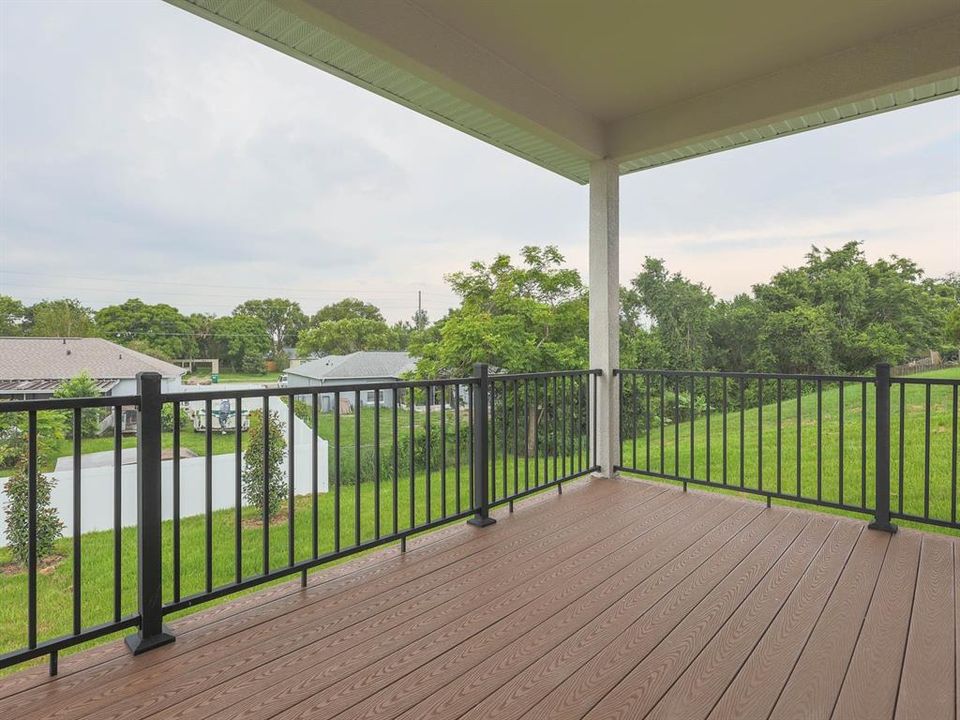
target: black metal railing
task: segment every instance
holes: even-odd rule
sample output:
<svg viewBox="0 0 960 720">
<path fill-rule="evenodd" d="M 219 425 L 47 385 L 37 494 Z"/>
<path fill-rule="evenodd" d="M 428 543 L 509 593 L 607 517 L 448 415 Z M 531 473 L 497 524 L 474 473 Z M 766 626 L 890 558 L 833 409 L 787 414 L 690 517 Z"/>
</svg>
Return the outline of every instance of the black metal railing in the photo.
<svg viewBox="0 0 960 720">
<path fill-rule="evenodd" d="M 25 414 L 30 549 L 24 600 L 27 621 L 26 645 L 1 648 L 0 669 L 47 654 L 54 674 L 60 649 L 136 626 L 127 643 L 135 654 L 175 639 L 162 622 L 169 614 L 261 584 L 300 573 L 302 584 L 313 567 L 394 541 L 405 549 L 407 537 L 462 518 L 478 526 L 491 524 L 490 508 L 516 500 L 597 470 L 595 431 L 598 370 L 493 376 L 483 364 L 469 378 L 313 387 L 233 390 L 211 386 L 201 391 L 161 393 L 159 375 L 146 373 L 138 378 L 138 395 L 116 398 L 0 402 L 0 412 Z M 72 546 L 63 550 L 72 566 L 73 619 L 69 627 L 51 617 L 47 633 L 38 631 L 37 486 L 42 475 L 38 413 L 72 411 Z M 81 489 L 95 470 L 84 465 L 81 413 L 103 407 L 113 414 L 111 497 L 94 499 L 113 504 L 110 530 L 112 538 L 111 562 L 85 563 Z M 136 458 L 127 458 L 136 470 L 135 490 L 123 487 L 123 416 L 136 408 Z M 85 592 L 103 593 L 112 580 L 112 616 L 95 620 L 83 599 Z M 135 517 L 123 519 L 124 494 L 138 497 Z"/>
<path fill-rule="evenodd" d="M 643 476 L 727 489 L 777 499 L 834 508 L 874 516 L 873 527 L 895 531 L 891 518 L 957 529 L 958 380 L 939 378 L 891 378 L 889 365 L 879 365 L 874 376 L 811 375 L 650 370 L 616 370 L 620 413 L 619 470 Z"/>
</svg>

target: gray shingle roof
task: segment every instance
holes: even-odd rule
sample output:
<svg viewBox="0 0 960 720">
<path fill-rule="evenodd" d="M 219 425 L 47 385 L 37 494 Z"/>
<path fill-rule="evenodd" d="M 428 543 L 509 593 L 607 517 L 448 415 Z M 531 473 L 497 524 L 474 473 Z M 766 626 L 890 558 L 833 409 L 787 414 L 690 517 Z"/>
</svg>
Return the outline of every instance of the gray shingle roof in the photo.
<svg viewBox="0 0 960 720">
<path fill-rule="evenodd" d="M 72 378 L 84 370 L 95 379 L 122 379 L 135 377 L 138 372 L 145 371 L 159 372 L 163 377 L 178 377 L 186 373 L 185 369 L 100 338 L 60 338 L 0 337 L 0 380 L 59 380 Z"/>
<path fill-rule="evenodd" d="M 345 355 L 332 355 L 308 362 L 285 371 L 289 374 L 321 380 L 356 378 L 399 378 L 402 374 L 414 369 L 416 362 L 407 352 L 381 351 L 361 351 Z"/>
</svg>

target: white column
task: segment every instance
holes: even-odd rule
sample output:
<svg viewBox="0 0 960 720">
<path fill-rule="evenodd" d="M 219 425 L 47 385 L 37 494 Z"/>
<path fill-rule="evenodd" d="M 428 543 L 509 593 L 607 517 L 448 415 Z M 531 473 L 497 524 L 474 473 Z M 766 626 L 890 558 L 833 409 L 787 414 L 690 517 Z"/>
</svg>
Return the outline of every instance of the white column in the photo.
<svg viewBox="0 0 960 720">
<path fill-rule="evenodd" d="M 611 478 L 614 473 L 613 468 L 618 460 L 619 414 L 617 385 L 612 371 L 619 366 L 619 167 L 617 161 L 599 160 L 592 163 L 590 169 L 589 266 L 589 331 L 590 367 L 601 370 L 602 374 L 597 383 L 596 457 L 600 475 Z"/>
</svg>

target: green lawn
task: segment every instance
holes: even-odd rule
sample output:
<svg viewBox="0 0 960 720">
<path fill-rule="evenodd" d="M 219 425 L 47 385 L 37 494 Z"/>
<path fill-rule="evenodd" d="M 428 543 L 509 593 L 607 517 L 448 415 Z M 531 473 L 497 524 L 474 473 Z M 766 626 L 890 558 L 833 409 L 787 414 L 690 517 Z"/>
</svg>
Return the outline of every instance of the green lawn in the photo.
<svg viewBox="0 0 960 720">
<path fill-rule="evenodd" d="M 824 384 L 821 401 L 821 450 L 818 458 L 817 394 L 809 391 L 801 395 L 799 495 L 817 499 L 819 466 L 819 498 L 839 503 L 841 486 L 845 505 L 860 505 L 866 492 L 866 506 L 874 506 L 874 461 L 875 413 L 873 387 L 868 385 L 866 412 L 866 465 L 862 464 L 862 397 L 860 384 L 849 383 L 843 389 L 843 460 L 841 465 L 840 388 L 835 384 Z M 931 386 L 930 411 L 929 485 L 925 485 L 926 468 L 925 429 L 925 387 L 907 384 L 904 400 L 903 458 L 900 454 L 900 386 L 894 385 L 891 395 L 891 505 L 913 515 L 923 515 L 928 501 L 930 517 L 949 520 L 952 513 L 952 448 L 953 418 L 951 386 Z M 764 403 L 761 414 L 756 407 L 743 412 L 742 454 L 739 410 L 726 414 L 727 438 L 726 484 L 739 487 L 742 481 L 743 487 L 796 494 L 798 486 L 797 449 L 797 418 L 795 384 L 784 382 L 781 412 L 781 449 L 778 487 L 777 403 Z M 631 407 L 624 408 L 623 466 L 702 479 L 708 474 L 706 414 L 698 409 L 693 420 L 693 438 L 689 420 L 675 424 L 666 421 L 661 435 L 659 417 L 653 422 L 649 436 L 649 466 L 647 458 L 648 437 L 643 419 L 634 437 Z M 709 480 L 724 483 L 723 440 L 724 413 L 716 409 L 719 385 L 714 382 L 711 394 L 714 407 L 710 420 Z M 925 377 L 960 378 L 960 368 L 931 372 Z M 776 383 L 764 382 L 764 399 L 775 397 Z M 666 415 L 672 417 L 672 407 L 668 398 Z M 730 399 L 734 397 L 734 385 L 730 383 Z M 642 409 L 645 397 L 638 402 Z"/>
<path fill-rule="evenodd" d="M 277 372 L 269 373 L 250 373 L 228 372 L 220 372 L 218 378 L 219 384 L 230 383 L 277 383 L 281 373 Z M 209 380 L 211 374 L 207 373 L 195 373 L 184 375 L 184 381 L 188 381 L 192 379 Z"/>
</svg>

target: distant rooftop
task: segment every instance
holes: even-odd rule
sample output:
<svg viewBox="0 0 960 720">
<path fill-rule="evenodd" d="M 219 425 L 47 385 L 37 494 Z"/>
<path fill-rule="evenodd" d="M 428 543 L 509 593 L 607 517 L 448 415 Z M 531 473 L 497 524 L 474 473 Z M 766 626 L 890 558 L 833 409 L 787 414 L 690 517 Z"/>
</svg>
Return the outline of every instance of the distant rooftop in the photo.
<svg viewBox="0 0 960 720">
<path fill-rule="evenodd" d="M 69 379 L 85 371 L 96 380 L 114 380 L 134 378 L 138 372 L 147 371 L 157 372 L 167 378 L 183 376 L 185 369 L 101 338 L 70 338 L 0 337 L 0 381 L 20 381 L 61 380 Z"/>
<path fill-rule="evenodd" d="M 304 363 L 296 367 L 286 370 L 287 374 L 319 380 L 362 378 L 398 378 L 415 367 L 415 359 L 406 352 L 386 351 L 360 351 L 345 355 L 331 355 Z"/>
</svg>

